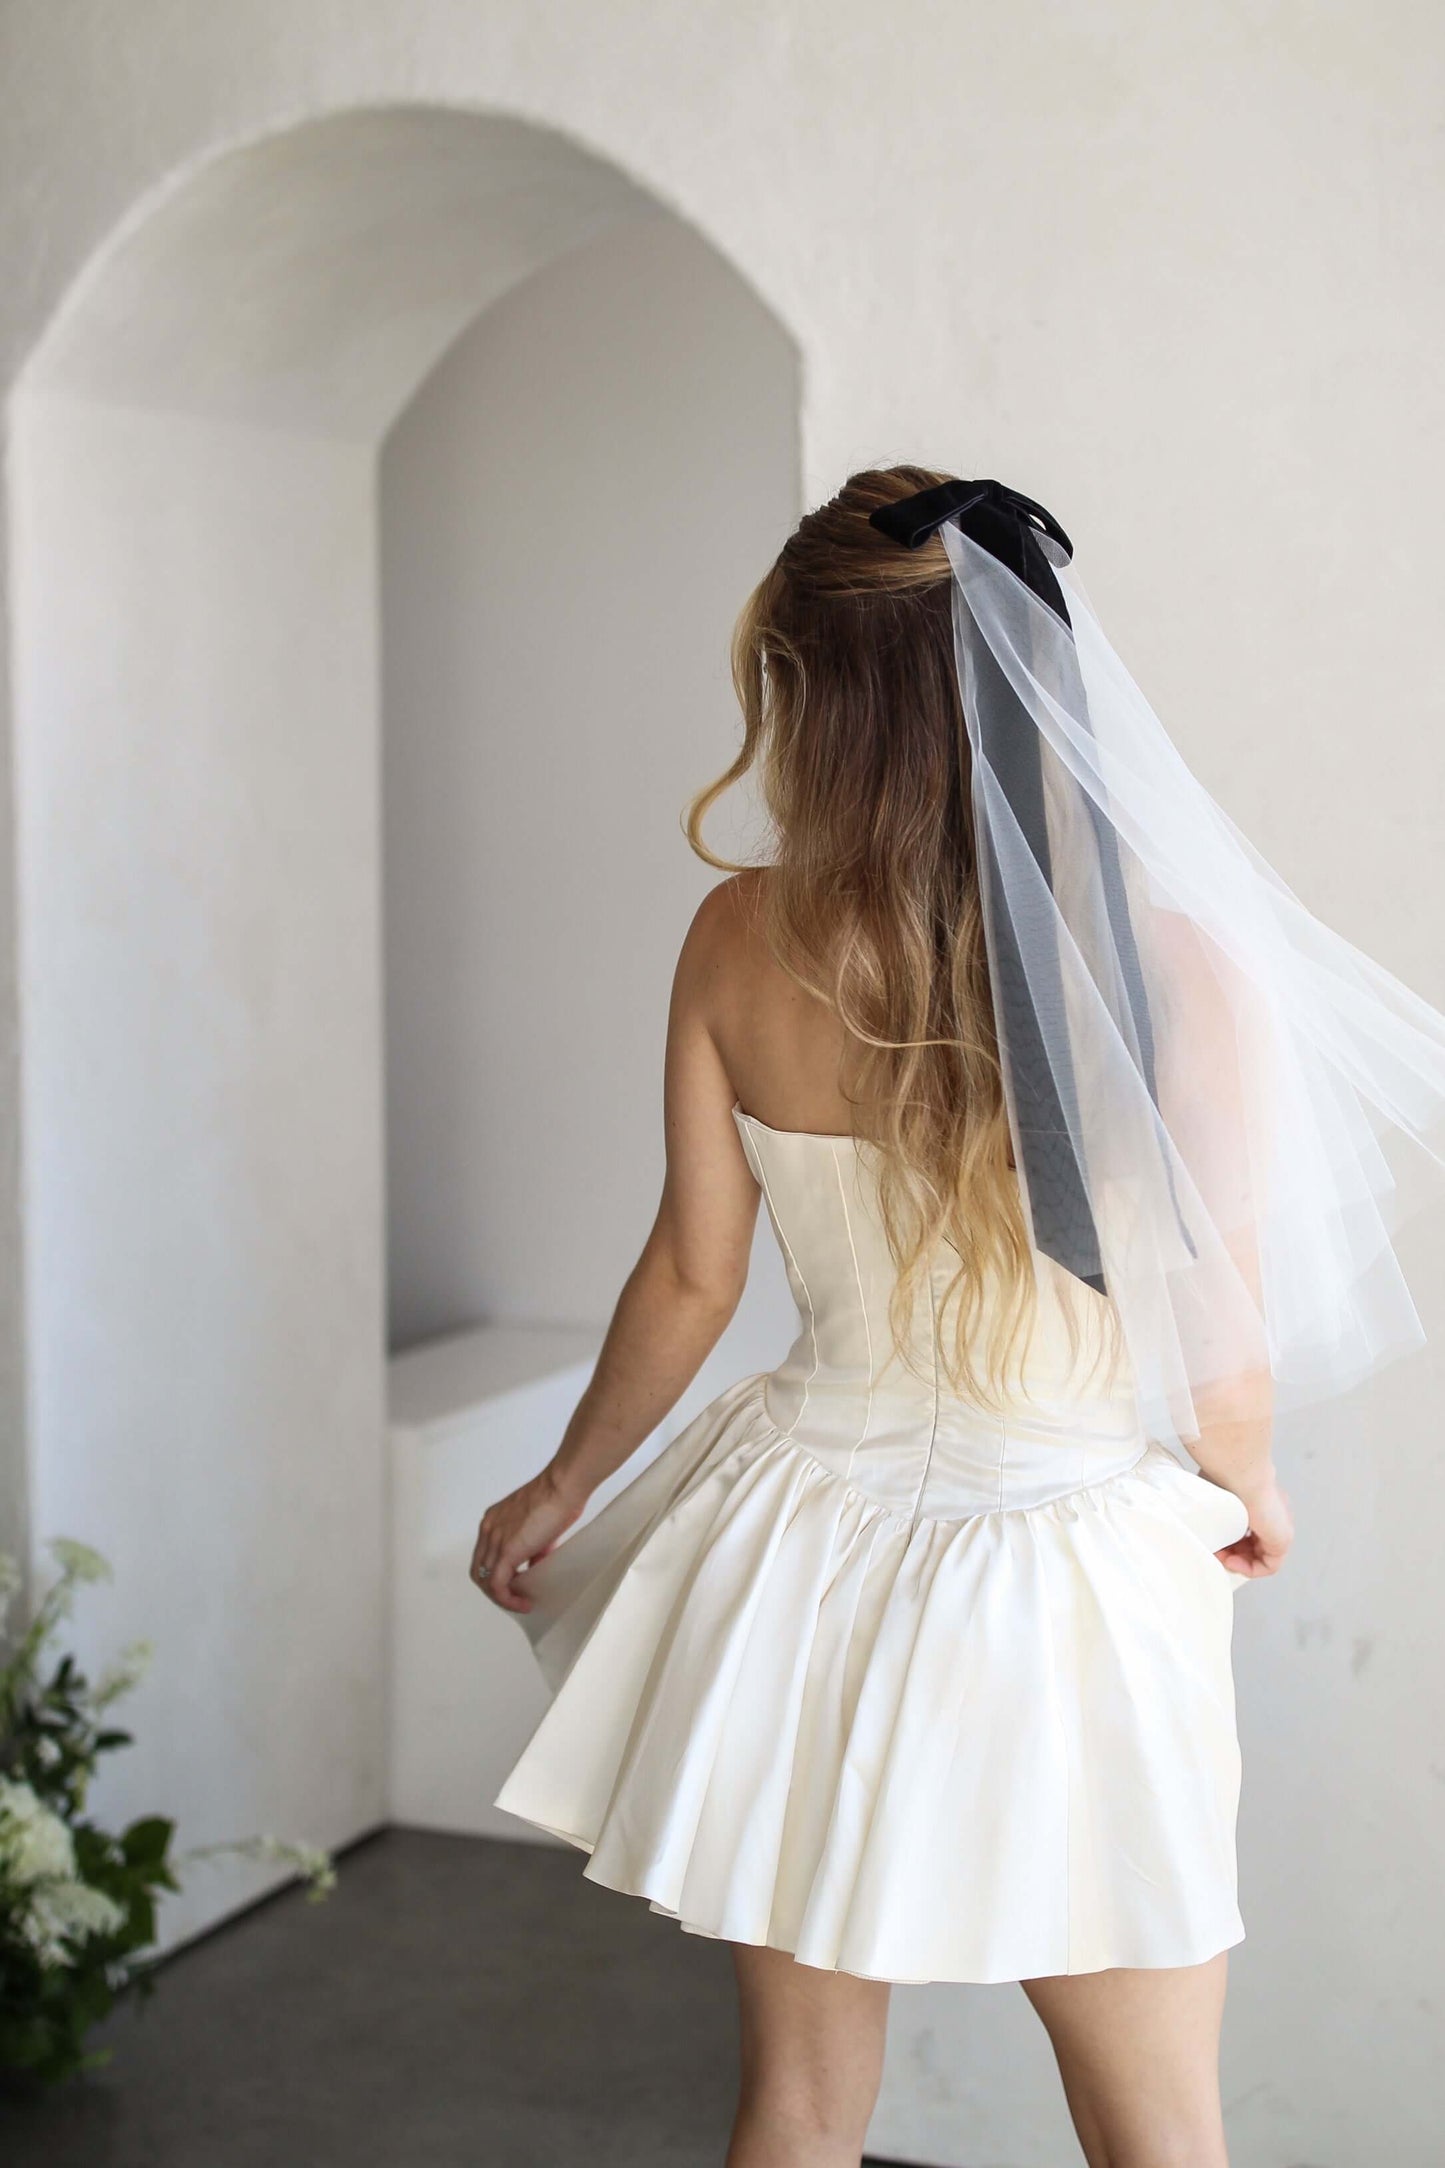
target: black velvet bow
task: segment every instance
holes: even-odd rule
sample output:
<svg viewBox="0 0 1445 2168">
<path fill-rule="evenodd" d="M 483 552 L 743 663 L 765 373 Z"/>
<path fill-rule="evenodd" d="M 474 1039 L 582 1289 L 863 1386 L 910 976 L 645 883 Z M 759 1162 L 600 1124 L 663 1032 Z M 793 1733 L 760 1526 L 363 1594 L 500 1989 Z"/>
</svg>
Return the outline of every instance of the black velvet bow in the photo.
<svg viewBox="0 0 1445 2168">
<path fill-rule="evenodd" d="M 948 480 L 878 509 L 869 516 L 871 526 L 908 549 L 916 549 L 949 520 L 1011 570 L 1068 624 L 1069 618 L 1061 588 L 1038 538 L 1042 532 L 1059 546 L 1067 563 L 1073 556 L 1072 544 L 1061 526 L 1041 504 L 995 480 Z"/>
<path fill-rule="evenodd" d="M 1017 1149 L 1037 1248 L 1103 1295 L 1106 1290 L 1098 1231 L 1083 1172 L 1085 1155 L 1072 1061 L 1056 1042 L 1051 1061 L 1039 1012 L 1041 1004 L 1057 1019 L 1066 1008 L 1057 958 L 1046 951 L 1033 957 L 1033 978 L 1026 970 L 1002 875 L 986 827 L 980 837 L 981 868 L 991 906 L 987 914 L 994 1007 L 1008 1074 Z M 1070 561 L 1073 545 L 1052 515 L 1035 501 L 995 481 L 951 480 L 873 511 L 869 524 L 904 547 L 916 548 L 949 520 L 1017 576 L 1067 628 L 1065 639 L 1045 641 L 1048 654 L 1022 658 L 1046 676 L 1050 693 L 1087 728 L 1088 712 L 1065 597 L 1039 537 L 1048 536 Z M 973 707 L 981 748 L 1023 839 L 1051 892 L 1054 886 L 1040 730 L 985 640 L 973 639 Z M 1155 1053 L 1150 1013 L 1113 824 L 1086 794 L 1097 867 L 1119 969 L 1101 989 L 1156 1104 Z"/>
</svg>

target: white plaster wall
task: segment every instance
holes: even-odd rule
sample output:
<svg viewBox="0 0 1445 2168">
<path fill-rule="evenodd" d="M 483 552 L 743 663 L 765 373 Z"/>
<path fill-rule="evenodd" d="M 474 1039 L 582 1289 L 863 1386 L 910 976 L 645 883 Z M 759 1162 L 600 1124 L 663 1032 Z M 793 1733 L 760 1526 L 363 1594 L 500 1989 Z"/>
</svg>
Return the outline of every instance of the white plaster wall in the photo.
<svg viewBox="0 0 1445 2168">
<path fill-rule="evenodd" d="M 88 1597 L 78 1625 L 87 1652 L 143 1635 L 156 1643 L 155 1669 L 131 1708 L 138 1747 L 114 1759 L 96 1798 L 104 1811 L 177 1813 L 183 1847 L 269 1830 L 334 1844 L 383 1817 L 383 1402 L 377 850 L 377 720 L 371 463 L 365 450 L 31 394 L 22 402 L 16 441 L 15 541 L 24 585 L 16 684 L 28 725 L 21 758 L 27 1181 L 36 1528 L 93 1541 L 115 1565 L 116 1587 Z M 168 1935 L 182 1935 L 267 1879 L 254 1869 L 208 1866 L 165 1908 Z"/>
<path fill-rule="evenodd" d="M 231 12 L 77 0 L 62 13 L 25 0 L 0 17 L 6 128 L 0 132 L 0 376 L 13 379 L 94 251 L 161 184 L 233 142 L 350 106 L 412 100 L 536 117 L 572 133 L 676 205 L 743 268 L 803 350 L 803 490 L 816 499 L 858 458 L 907 453 L 1013 478 L 1051 503 L 1080 540 L 1082 572 L 1114 633 L 1200 772 L 1312 903 L 1437 1001 L 1445 1000 L 1438 880 L 1444 811 L 1432 541 L 1445 455 L 1435 377 L 1443 329 L 1438 235 L 1445 143 L 1438 128 L 1445 20 L 1418 0 L 1371 9 L 1156 7 L 1143 0 L 999 10 L 976 0 L 925 0 L 888 12 L 855 0 L 745 0 L 681 12 L 659 0 L 353 1 L 255 0 Z M 1439 1750 L 1437 1716 L 1442 1589 L 1430 1549 L 1445 1506 L 1436 1370 L 1418 1361 L 1311 1428 L 1288 1457 L 1306 1524 L 1297 1561 L 1277 1587 L 1241 1592 L 1239 1657 L 1247 1761 L 1243 1872 L 1251 1938 L 1237 1953 L 1226 2063 L 1235 2168 L 1423 2168 L 1438 2157 Z M 878 2150 L 993 2167 L 1064 2159 L 1019 1998 L 927 1990 L 901 1992 Z M 1410 1240 L 1416 1283 L 1431 1329 L 1445 1328 L 1445 1246 L 1438 1212 Z M 11 1257 L 0 1379 L 17 1377 L 19 1265 Z"/>
<path fill-rule="evenodd" d="M 72 303 L 50 327 L 31 368 L 49 388 L 115 403 L 255 423 L 284 432 L 374 444 L 440 356 L 478 313 L 551 258 L 631 218 L 655 215 L 658 206 L 618 169 L 558 134 L 515 118 L 388 103 L 364 112 L 344 111 L 218 150 L 140 209 L 82 278 Z"/>
<path fill-rule="evenodd" d="M 739 728 L 727 665 L 732 617 L 798 515 L 796 363 L 784 332 L 712 251 L 676 220 L 620 226 L 539 272 L 478 318 L 391 431 L 381 461 L 389 1278 L 392 1345 L 400 1347 L 484 1318 L 605 1323 L 655 1212 L 662 1177 L 661 1066 L 671 972 L 690 916 L 717 876 L 690 853 L 678 824 L 686 798 L 730 759 Z M 721 807 L 711 833 L 726 850 L 740 833 Z"/>
<path fill-rule="evenodd" d="M 188 1846 L 256 1828 L 340 1841 L 385 1812 L 376 433 L 455 331 L 461 311 L 624 217 L 668 224 L 613 172 L 517 123 L 362 115 L 228 156 L 131 232 L 48 344 L 14 409 L 17 482 L 12 523 L 25 631 L 16 646 L 27 1008 L 27 1207 L 36 1536 L 77 1530 L 115 1556 L 126 1594 L 86 1622 L 97 1657 L 139 1626 L 164 1658 L 138 1708 L 138 1743 L 99 1792 L 122 1813 L 137 1798 L 165 1804 Z M 735 319 L 721 297 L 737 278 L 695 238 L 684 252 L 692 286 L 710 300 L 735 399 L 764 387 L 763 450 L 783 414 L 768 547 L 797 507 L 792 350 L 742 294 Z M 253 1893 L 260 1879 L 234 1867 L 194 1876 L 162 1917 L 172 1941 Z M 267 1596 L 270 1627 L 215 1603 L 197 1631 L 198 1594 L 224 1545 L 226 1576 Z M 597 573 L 579 638 L 636 610 L 638 585 Z M 776 1327 L 756 1351 L 741 1319 L 730 1337 L 741 1370 L 773 1358 L 786 1338 L 764 1280 L 748 1314 Z M 246 1509 L 200 1540 L 189 1521 L 244 1474 Z M 703 337 L 707 306 L 688 314 L 676 268 L 656 300 Z M 111 1180 L 78 1211 L 76 1177 L 96 1157 Z M 750 503 L 740 459 L 720 536 Z M 193 1119 L 150 1088 L 157 1059 Z M 684 601 L 670 596 L 670 626 L 689 658 Z M 633 260 L 631 303 L 645 313 L 643 257 Z M 615 856 L 634 851 L 623 793 Z M 179 1575 L 170 1553 L 181 1529 L 193 1555 Z M 92 1459 L 106 1454 L 112 1486 L 93 1481 Z M 97 792 L 96 779 L 124 778 L 125 794 Z"/>
</svg>

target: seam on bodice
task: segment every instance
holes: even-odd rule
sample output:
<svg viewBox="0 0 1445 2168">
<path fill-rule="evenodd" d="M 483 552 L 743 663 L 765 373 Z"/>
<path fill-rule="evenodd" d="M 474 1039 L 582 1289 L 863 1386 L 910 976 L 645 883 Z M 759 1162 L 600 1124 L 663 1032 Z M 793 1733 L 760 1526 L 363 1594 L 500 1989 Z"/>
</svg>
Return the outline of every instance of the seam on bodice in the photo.
<svg viewBox="0 0 1445 2168">
<path fill-rule="evenodd" d="M 940 1342 L 940 1307 L 947 1276 L 942 1260 L 930 1260 L 908 1326 L 918 1358 L 891 1392 L 886 1377 L 891 1316 L 889 1262 L 877 1213 L 868 1210 L 852 1140 L 798 1132 L 772 1132 L 739 1113 L 738 1126 L 746 1157 L 761 1190 L 797 1304 L 801 1329 L 785 1359 L 763 1377 L 763 1406 L 773 1433 L 843 1481 L 881 1505 L 887 1495 L 911 1526 L 967 1509 L 1010 1512 L 1009 1498 L 1084 1482 L 1085 1472 L 1129 1449 L 1123 1409 L 1088 1392 L 1075 1395 L 1052 1346 L 1039 1375 L 1043 1394 L 1015 1411 L 984 1407 L 954 1392 Z M 851 1194 L 844 1153 L 855 1170 Z M 931 1367 L 921 1360 L 926 1333 Z"/>
<path fill-rule="evenodd" d="M 806 1280 L 796 1258 L 781 1219 L 775 1208 L 764 1162 L 759 1154 L 757 1170 L 772 1223 L 787 1259 L 807 1302 L 813 1359 L 812 1369 L 804 1383 L 802 1399 L 794 1417 L 793 1429 L 800 1424 L 806 1411 L 810 1386 L 817 1374 L 820 1359 L 815 1308 Z M 791 1438 L 792 1430 L 785 1434 Z"/>
<path fill-rule="evenodd" d="M 866 1441 L 872 1418 L 874 1383 L 874 1361 L 867 1303 L 842 1176 L 839 1152 L 835 1148 L 832 1157 L 852 1262 L 867 1350 L 869 1380 L 863 1428 L 849 1452 L 846 1473 L 851 1476 L 854 1459 L 859 1448 Z"/>
<path fill-rule="evenodd" d="M 930 1433 L 914 1504 L 910 1528 L 916 1529 L 921 1513 L 928 1482 L 938 1432 L 940 1409 L 939 1367 L 937 1336 L 937 1317 L 933 1278 L 931 1268 L 928 1275 L 933 1371 L 933 1397 Z"/>
</svg>

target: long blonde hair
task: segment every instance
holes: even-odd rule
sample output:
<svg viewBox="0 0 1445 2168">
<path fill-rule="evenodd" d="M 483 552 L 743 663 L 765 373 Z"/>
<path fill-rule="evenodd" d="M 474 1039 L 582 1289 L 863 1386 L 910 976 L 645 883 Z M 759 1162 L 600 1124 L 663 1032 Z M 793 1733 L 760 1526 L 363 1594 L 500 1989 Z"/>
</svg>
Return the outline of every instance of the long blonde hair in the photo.
<svg viewBox="0 0 1445 2168">
<path fill-rule="evenodd" d="M 1036 1312 L 1037 1281 L 1023 1206 L 1014 1172 L 989 977 L 970 803 L 971 760 L 955 665 L 950 562 L 937 536 L 909 551 L 868 525 L 872 510 L 951 477 L 915 466 L 855 472 L 833 499 L 804 517 L 740 613 L 733 639 L 733 677 L 744 718 L 744 740 L 734 763 L 688 805 L 684 827 L 694 851 L 720 871 L 743 872 L 704 843 L 700 826 L 717 797 L 755 768 L 775 839 L 762 901 L 762 932 L 783 970 L 836 1013 L 848 1034 L 841 1086 L 853 1110 L 854 1133 L 876 1147 L 881 1217 L 898 1275 L 890 1306 L 895 1348 L 906 1358 L 917 1283 L 941 1240 L 958 1258 L 940 1305 L 939 1353 L 955 1391 L 997 1408 L 1017 1381 Z"/>
</svg>

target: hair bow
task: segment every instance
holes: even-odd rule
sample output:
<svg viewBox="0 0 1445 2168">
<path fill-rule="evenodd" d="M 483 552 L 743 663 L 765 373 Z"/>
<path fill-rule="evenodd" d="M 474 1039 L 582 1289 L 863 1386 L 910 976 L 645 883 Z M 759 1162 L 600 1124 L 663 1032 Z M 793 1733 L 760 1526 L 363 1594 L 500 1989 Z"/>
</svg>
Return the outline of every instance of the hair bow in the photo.
<svg viewBox="0 0 1445 2168">
<path fill-rule="evenodd" d="M 1066 564 L 1074 555 L 1069 537 L 1047 509 L 1022 493 L 991 479 L 967 480 L 949 480 L 872 511 L 869 524 L 909 550 L 918 548 L 950 520 L 1018 576 L 1068 624 L 1070 620 L 1061 588 L 1038 538 L 1042 533 L 1058 547 Z"/>
<path fill-rule="evenodd" d="M 995 830 L 1000 809 L 975 806 L 993 994 L 1015 1144 L 1036 1247 L 1102 1294 L 1106 1291 L 1102 1246 L 1079 1143 L 1076 1069 L 1067 1042 L 1050 1044 L 1040 1006 L 1056 1017 L 1066 1009 L 1058 959 L 1047 952 L 1026 960 Z M 955 630 L 964 707 L 974 751 L 976 800 L 985 774 L 1007 810 L 1007 825 L 1052 895 L 1055 881 L 1043 745 L 1025 700 L 975 623 L 961 589 L 955 593 Z M 994 480 L 950 480 L 873 511 L 869 524 L 903 546 L 915 549 L 950 520 L 1016 577 L 1073 633 L 1069 612 L 1043 539 L 1070 561 L 1073 545 L 1053 515 L 1034 500 Z M 1088 801 L 1084 825 L 1095 859 L 1095 875 L 1112 932 L 1119 984 L 1109 992 L 1121 1010 L 1150 1099 L 1156 1098 L 1155 1052 L 1149 1007 L 1113 828 L 1098 806 Z M 1055 644 L 1045 659 L 1024 624 L 1023 670 L 1037 670 L 1050 690 L 1087 729 L 1088 710 L 1071 636 Z"/>
</svg>

